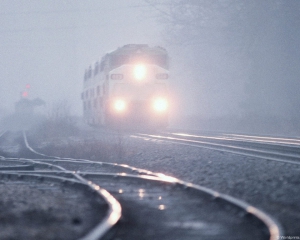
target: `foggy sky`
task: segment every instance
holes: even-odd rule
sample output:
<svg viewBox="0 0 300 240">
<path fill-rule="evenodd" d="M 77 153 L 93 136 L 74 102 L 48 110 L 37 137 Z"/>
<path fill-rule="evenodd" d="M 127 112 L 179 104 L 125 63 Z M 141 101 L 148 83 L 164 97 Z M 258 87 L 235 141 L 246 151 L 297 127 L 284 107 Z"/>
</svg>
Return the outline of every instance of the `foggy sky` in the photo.
<svg viewBox="0 0 300 240">
<path fill-rule="evenodd" d="M 0 0 L 0 73 L 1 79 L 0 102 L 0 116 L 4 109 L 13 110 L 14 103 L 20 99 L 20 92 L 24 90 L 26 84 L 31 84 L 29 98 L 33 99 L 38 97 L 45 101 L 50 109 L 52 104 L 65 100 L 70 103 L 73 114 L 82 115 L 82 104 L 80 98 L 82 87 L 84 70 L 106 53 L 126 44 L 137 43 L 162 46 L 168 50 L 171 61 L 171 73 L 170 84 L 173 97 L 171 107 L 172 119 L 187 117 L 198 123 L 203 119 L 210 124 L 212 119 L 216 118 L 218 127 L 222 125 L 223 117 L 235 131 L 239 124 L 243 132 L 245 128 L 259 132 L 265 128 L 284 129 L 289 133 L 300 132 L 299 93 L 300 86 L 299 75 L 300 52 L 299 43 L 300 5 L 298 0 L 252 0 L 220 0 L 216 1 L 204 0 L 191 1 L 173 0 L 89 0 L 85 1 L 75 0 L 32 0 L 28 1 L 10 0 Z M 262 123 L 258 131 L 256 127 Z"/>
<path fill-rule="evenodd" d="M 66 100 L 70 102 L 74 114 L 81 115 L 82 111 L 80 96 L 82 89 L 82 81 L 85 68 L 106 53 L 126 44 L 133 43 L 144 43 L 152 45 L 163 45 L 159 35 L 161 30 L 151 12 L 152 10 L 141 0 L 89 0 L 85 1 L 75 0 L 33 0 L 29 1 L 9 0 L 0 0 L 0 74 L 1 78 L 0 103 L 0 109 L 13 110 L 14 103 L 20 99 L 20 92 L 24 90 L 26 84 L 30 84 L 29 99 L 38 97 L 46 101 L 48 106 L 60 100 Z"/>
</svg>

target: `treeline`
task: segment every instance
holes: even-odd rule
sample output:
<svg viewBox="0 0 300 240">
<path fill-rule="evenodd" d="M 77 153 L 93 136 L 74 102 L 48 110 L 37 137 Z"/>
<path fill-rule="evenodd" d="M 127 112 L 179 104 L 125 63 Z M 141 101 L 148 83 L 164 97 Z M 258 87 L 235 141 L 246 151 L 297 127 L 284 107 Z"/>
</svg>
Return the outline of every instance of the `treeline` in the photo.
<svg viewBox="0 0 300 240">
<path fill-rule="evenodd" d="M 178 90 L 182 97 L 188 95 L 182 108 L 187 110 L 187 115 L 196 115 L 201 118 L 230 117 L 243 121 L 251 119 L 254 125 L 260 121 L 265 121 L 268 126 L 267 119 L 271 119 L 280 125 L 289 125 L 288 131 L 300 129 L 300 111 L 298 111 L 300 104 L 300 43 L 300 1 L 296 0 L 162 0 L 147 0 L 146 2 L 156 9 L 158 21 L 164 25 L 163 34 L 173 57 L 173 69 Z"/>
</svg>

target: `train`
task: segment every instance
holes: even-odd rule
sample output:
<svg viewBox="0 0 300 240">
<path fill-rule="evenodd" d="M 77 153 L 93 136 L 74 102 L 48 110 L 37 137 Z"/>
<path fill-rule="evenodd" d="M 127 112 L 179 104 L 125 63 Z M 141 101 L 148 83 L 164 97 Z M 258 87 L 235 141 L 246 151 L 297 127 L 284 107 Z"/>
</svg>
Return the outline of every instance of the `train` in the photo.
<svg viewBox="0 0 300 240">
<path fill-rule="evenodd" d="M 170 107 L 169 92 L 169 57 L 166 49 L 159 46 L 155 46 L 151 47 L 146 44 L 128 44 L 104 55 L 103 57 L 85 69 L 83 85 L 83 90 L 81 94 L 81 98 L 83 103 L 83 116 L 86 123 L 93 125 L 98 125 L 116 128 L 131 127 L 139 126 L 143 127 L 166 128 L 169 123 L 169 111 Z"/>
</svg>

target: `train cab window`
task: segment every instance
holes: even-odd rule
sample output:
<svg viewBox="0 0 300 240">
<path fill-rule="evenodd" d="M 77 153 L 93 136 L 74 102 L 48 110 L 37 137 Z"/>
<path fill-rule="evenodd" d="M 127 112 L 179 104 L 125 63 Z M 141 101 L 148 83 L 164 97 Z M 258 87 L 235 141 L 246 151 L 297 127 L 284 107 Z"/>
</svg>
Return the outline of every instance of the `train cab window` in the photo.
<svg viewBox="0 0 300 240">
<path fill-rule="evenodd" d="M 151 57 L 151 61 L 153 64 L 157 64 L 157 65 L 166 69 L 168 69 L 169 68 L 168 59 L 166 55 L 155 55 Z"/>
<path fill-rule="evenodd" d="M 111 56 L 110 62 L 111 67 L 115 68 L 125 64 L 129 62 L 130 60 L 130 55 L 114 55 L 116 56 Z"/>
<path fill-rule="evenodd" d="M 168 79 L 169 77 L 167 73 L 160 73 L 156 74 L 156 79 Z"/>
</svg>

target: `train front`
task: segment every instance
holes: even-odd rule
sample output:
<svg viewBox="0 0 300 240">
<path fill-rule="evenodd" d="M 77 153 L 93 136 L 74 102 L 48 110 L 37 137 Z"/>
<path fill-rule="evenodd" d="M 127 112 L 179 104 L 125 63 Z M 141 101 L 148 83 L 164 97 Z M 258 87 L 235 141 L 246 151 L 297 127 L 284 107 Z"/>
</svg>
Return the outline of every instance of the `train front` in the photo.
<svg viewBox="0 0 300 240">
<path fill-rule="evenodd" d="M 121 66 L 110 71 L 109 76 L 110 95 L 107 108 L 110 121 L 114 126 L 125 127 L 134 127 L 139 126 L 146 127 L 165 128 L 168 124 L 168 115 L 170 104 L 168 90 L 169 71 L 166 69 L 156 64 L 146 63 L 142 61 L 135 61 L 134 63 L 121 65 Z"/>
</svg>

